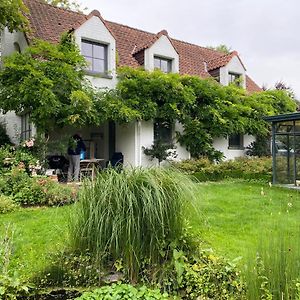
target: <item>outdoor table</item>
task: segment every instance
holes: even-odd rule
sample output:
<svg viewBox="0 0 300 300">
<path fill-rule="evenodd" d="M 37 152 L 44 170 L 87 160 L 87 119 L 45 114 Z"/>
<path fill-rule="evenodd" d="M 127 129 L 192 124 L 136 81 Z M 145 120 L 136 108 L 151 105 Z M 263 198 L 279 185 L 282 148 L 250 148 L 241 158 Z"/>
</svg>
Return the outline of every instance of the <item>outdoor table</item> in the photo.
<svg viewBox="0 0 300 300">
<path fill-rule="evenodd" d="M 83 174 L 90 174 L 91 178 L 93 179 L 95 176 L 95 169 L 101 167 L 100 163 L 105 160 L 101 158 L 99 159 L 94 158 L 92 159 L 86 159 L 80 160 L 80 181 L 81 181 Z"/>
</svg>

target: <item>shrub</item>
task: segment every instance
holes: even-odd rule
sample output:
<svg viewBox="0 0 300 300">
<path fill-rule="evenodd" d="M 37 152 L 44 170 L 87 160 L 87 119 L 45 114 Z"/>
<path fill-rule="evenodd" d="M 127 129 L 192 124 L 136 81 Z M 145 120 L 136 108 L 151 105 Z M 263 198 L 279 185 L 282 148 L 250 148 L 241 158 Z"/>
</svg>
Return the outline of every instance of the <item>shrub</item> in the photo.
<svg viewBox="0 0 300 300">
<path fill-rule="evenodd" d="M 79 199 L 70 223 L 70 235 L 74 249 L 82 251 L 89 249 L 100 262 L 121 260 L 127 274 L 132 279 L 136 278 L 142 262 L 146 260 L 148 265 L 160 263 L 163 258 L 162 251 L 166 245 L 179 238 L 183 234 L 184 212 L 185 208 L 191 204 L 195 198 L 193 183 L 188 177 L 171 169 L 155 168 L 151 169 L 136 169 L 119 171 L 111 169 L 98 175 L 93 182 L 87 181 L 85 182 L 79 195 Z"/>
<path fill-rule="evenodd" d="M 175 253 L 175 262 L 177 262 L 177 270 L 181 269 L 179 281 L 179 292 L 182 299 L 201 299 L 205 300 L 212 299 L 242 299 L 245 294 L 245 287 L 242 282 L 240 274 L 237 270 L 234 262 L 229 262 L 222 258 L 215 255 L 212 250 L 204 250 L 206 251 L 201 251 L 197 254 L 190 257 L 184 255 L 183 251 Z"/>
<path fill-rule="evenodd" d="M 270 156 L 271 154 L 271 138 L 268 136 L 264 136 L 258 135 L 256 138 L 256 140 L 250 144 L 247 148 L 246 154 L 250 156 L 254 156 L 261 157 Z"/>
<path fill-rule="evenodd" d="M 162 300 L 166 300 L 170 299 L 167 293 L 161 294 L 158 289 L 153 290 L 146 287 L 147 286 L 135 287 L 129 284 L 113 284 L 109 286 L 104 286 L 91 292 L 86 292 L 80 297 L 75 299 L 80 300 L 92 300 L 115 299 L 128 299 L 135 300 L 139 299 L 144 300 L 150 300 L 155 299 Z"/>
<path fill-rule="evenodd" d="M 176 154 L 175 146 L 172 144 L 167 144 L 162 141 L 162 140 L 159 139 L 154 141 L 150 148 L 145 148 L 143 147 L 144 154 L 150 157 L 150 160 L 157 159 L 159 164 L 160 165 L 162 161 L 164 161 L 168 159 L 173 159 L 177 157 L 177 152 Z"/>
<path fill-rule="evenodd" d="M 200 171 L 212 165 L 211 161 L 206 157 L 203 157 L 195 160 L 194 159 L 184 160 L 180 162 L 175 162 L 174 165 L 175 167 L 183 172 L 190 174 L 192 174 Z"/>
<path fill-rule="evenodd" d="M 6 124 L 0 121 L 0 146 L 7 145 L 7 144 L 11 144 L 11 142 L 9 136 L 7 135 L 6 128 Z"/>
<path fill-rule="evenodd" d="M 181 162 L 175 164 L 175 167 L 185 171 L 185 173 L 190 174 L 197 178 L 198 181 L 217 181 L 222 180 L 228 178 L 238 178 L 248 180 L 262 180 L 267 182 L 271 180 L 272 162 L 271 158 L 268 157 L 256 158 L 241 157 L 234 160 L 225 161 L 218 164 L 210 163 L 208 159 L 193 160 L 189 160 Z"/>
<path fill-rule="evenodd" d="M 47 206 L 59 205 L 73 202 L 76 197 L 76 192 L 71 188 L 67 186 L 61 185 L 57 183 L 52 181 L 46 177 L 36 176 L 38 177 L 33 177 L 29 176 L 27 172 L 23 168 L 15 167 L 10 171 L 0 177 L 0 192 L 7 196 L 11 197 L 15 203 L 25 206 L 34 205 L 49 205 Z"/>
<path fill-rule="evenodd" d="M 2 172 L 6 172 L 11 170 L 13 168 L 19 166 L 17 167 L 24 168 L 30 175 L 34 167 L 40 168 L 38 160 L 35 156 L 29 149 L 21 147 L 17 148 L 7 145 L 6 146 L 0 147 L 0 169 Z"/>
<path fill-rule="evenodd" d="M 10 212 L 16 209 L 17 206 L 13 200 L 12 197 L 0 194 L 0 214 Z"/>
</svg>

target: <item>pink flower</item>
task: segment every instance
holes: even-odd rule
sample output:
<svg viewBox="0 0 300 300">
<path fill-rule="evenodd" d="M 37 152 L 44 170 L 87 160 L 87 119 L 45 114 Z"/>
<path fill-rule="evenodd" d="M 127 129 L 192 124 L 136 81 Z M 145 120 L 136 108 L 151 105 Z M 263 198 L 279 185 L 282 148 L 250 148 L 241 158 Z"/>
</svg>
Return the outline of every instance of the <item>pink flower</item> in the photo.
<svg viewBox="0 0 300 300">
<path fill-rule="evenodd" d="M 32 138 L 26 141 L 25 142 L 25 146 L 29 148 L 33 147 L 34 145 L 35 140 L 36 139 Z"/>
</svg>

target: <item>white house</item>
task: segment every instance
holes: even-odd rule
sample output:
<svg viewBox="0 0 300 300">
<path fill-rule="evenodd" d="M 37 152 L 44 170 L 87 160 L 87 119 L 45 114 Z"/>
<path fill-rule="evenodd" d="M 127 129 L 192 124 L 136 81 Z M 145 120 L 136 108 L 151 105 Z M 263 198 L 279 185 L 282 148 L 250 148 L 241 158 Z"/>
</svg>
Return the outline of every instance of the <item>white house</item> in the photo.
<svg viewBox="0 0 300 300">
<path fill-rule="evenodd" d="M 196 45 L 170 38 L 167 31 L 163 30 L 156 34 L 147 32 L 116 23 L 104 20 L 98 11 L 93 11 L 87 15 L 55 7 L 36 0 L 24 0 L 30 12 L 28 17 L 31 31 L 26 34 L 18 32 L 10 33 L 5 29 L 1 34 L 1 55 L 6 56 L 15 51 L 23 51 L 33 39 L 37 38 L 56 43 L 64 31 L 73 32 L 77 43 L 82 53 L 90 64 L 87 75 L 94 86 L 101 87 L 114 88 L 117 82 L 116 73 L 116 66 L 144 67 L 147 71 L 159 68 L 165 72 L 176 72 L 204 77 L 216 77 L 222 85 L 226 85 L 240 77 L 242 85 L 250 92 L 256 92 L 261 90 L 246 74 L 246 70 L 237 52 L 226 54 Z M 167 138 L 175 137 L 175 132 L 183 130 L 181 124 L 176 123 L 168 130 L 161 128 L 157 122 L 155 120 L 146 122 L 135 122 L 125 125 L 107 123 L 98 128 L 84 128 L 80 130 L 90 149 L 90 155 L 108 160 L 113 152 L 123 152 L 125 164 L 136 166 L 146 166 L 152 164 L 143 152 L 143 147 L 150 147 L 156 137 L 163 135 Z M 244 148 L 253 141 L 253 137 L 236 135 L 228 138 L 219 138 L 214 141 L 214 147 L 224 153 L 227 159 L 244 155 Z M 6 120 L 9 136 L 16 141 L 21 137 L 26 138 L 33 134 L 34 127 L 29 121 L 28 116 L 16 116 L 12 111 L 2 117 Z M 186 149 L 178 144 L 176 150 L 178 155 L 177 159 L 186 159 L 191 156 Z M 71 134 L 76 129 L 64 128 L 63 133 Z M 54 134 L 62 134 L 58 132 Z"/>
</svg>

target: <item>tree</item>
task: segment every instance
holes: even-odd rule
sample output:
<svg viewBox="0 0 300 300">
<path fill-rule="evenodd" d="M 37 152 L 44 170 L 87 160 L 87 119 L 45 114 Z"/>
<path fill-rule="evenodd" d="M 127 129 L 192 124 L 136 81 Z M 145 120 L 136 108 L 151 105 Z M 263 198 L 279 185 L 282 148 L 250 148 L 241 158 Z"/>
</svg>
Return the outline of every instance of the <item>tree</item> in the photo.
<svg viewBox="0 0 300 300">
<path fill-rule="evenodd" d="M 97 123 L 98 119 L 95 110 L 93 92 L 84 76 L 85 61 L 75 43 L 72 36 L 66 34 L 62 38 L 59 44 L 55 45 L 42 41 L 37 41 L 22 53 L 15 53 L 9 57 L 4 58 L 4 67 L 0 72 L 0 108 L 5 112 L 13 110 L 17 113 L 29 113 L 37 128 L 46 131 L 57 126 L 62 126 L 70 124 L 79 125 L 83 125 L 89 123 Z"/>
<path fill-rule="evenodd" d="M 24 15 L 27 11 L 27 9 L 22 0 L 1 0 L 0 3 L 0 30 L 2 26 L 3 27 L 7 27 L 10 32 L 14 31 L 12 30 L 17 30 L 21 31 L 25 30 L 26 27 L 28 23 L 27 19 Z"/>
<path fill-rule="evenodd" d="M 279 81 L 275 83 L 275 89 L 277 90 L 281 90 L 286 91 L 291 98 L 295 99 L 295 94 L 291 86 L 288 86 L 285 82 L 281 81 Z"/>
<path fill-rule="evenodd" d="M 87 8 L 82 9 L 80 3 L 79 5 L 76 1 L 68 0 L 43 0 L 47 3 L 50 4 L 67 9 L 73 10 L 74 11 L 81 12 Z"/>
<path fill-rule="evenodd" d="M 169 159 L 173 159 L 177 157 L 177 152 L 176 154 L 175 146 L 172 144 L 168 144 L 164 143 L 159 139 L 154 141 L 150 148 L 144 148 L 143 146 L 144 154 L 150 157 L 152 161 L 155 157 L 158 161 L 159 165 L 160 165 L 162 161 Z"/>
<path fill-rule="evenodd" d="M 230 54 L 232 50 L 230 46 L 229 48 L 228 46 L 224 44 L 220 44 L 220 45 L 213 47 L 215 46 L 207 46 L 207 48 L 221 52 L 223 52 L 225 54 Z"/>
</svg>

